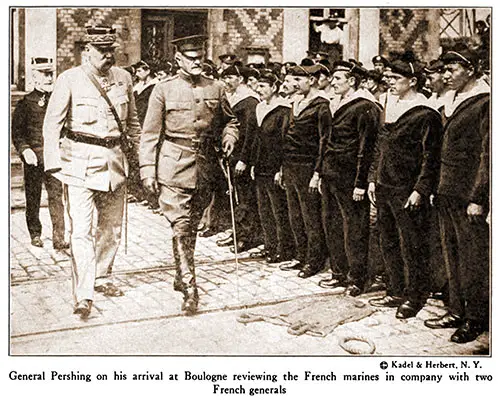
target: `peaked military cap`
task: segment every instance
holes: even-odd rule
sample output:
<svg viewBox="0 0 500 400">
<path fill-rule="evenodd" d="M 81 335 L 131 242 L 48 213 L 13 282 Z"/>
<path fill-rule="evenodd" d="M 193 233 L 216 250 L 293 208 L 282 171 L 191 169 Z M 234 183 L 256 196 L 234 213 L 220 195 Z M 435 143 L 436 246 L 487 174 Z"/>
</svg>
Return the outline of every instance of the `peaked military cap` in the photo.
<svg viewBox="0 0 500 400">
<path fill-rule="evenodd" d="M 232 54 L 224 54 L 219 56 L 220 61 L 225 63 L 227 64 L 231 64 L 235 62 L 237 58 L 236 55 Z"/>
<path fill-rule="evenodd" d="M 387 66 L 389 63 L 387 59 L 380 55 L 377 55 L 372 58 L 372 62 L 374 65 L 379 63 L 385 65 L 383 66 Z"/>
<path fill-rule="evenodd" d="M 98 25 L 91 26 L 86 26 L 86 33 L 82 39 L 86 44 L 90 44 L 94 46 L 101 47 L 116 47 L 120 46 L 116 42 L 117 37 L 116 35 L 116 31 L 113 27 Z"/>
<path fill-rule="evenodd" d="M 55 71 L 55 67 L 54 67 L 52 58 L 37 57 L 33 57 L 31 60 L 31 66 L 32 70 L 42 71 L 47 72 Z"/>
<path fill-rule="evenodd" d="M 172 40 L 171 43 L 176 46 L 177 51 L 181 53 L 192 52 L 201 52 L 204 48 L 207 37 L 206 35 L 194 35 Z"/>
<path fill-rule="evenodd" d="M 325 52 L 323 52 L 319 51 L 321 52 L 316 52 L 316 56 L 322 57 L 323 59 L 327 59 L 329 58 L 329 54 Z"/>
</svg>

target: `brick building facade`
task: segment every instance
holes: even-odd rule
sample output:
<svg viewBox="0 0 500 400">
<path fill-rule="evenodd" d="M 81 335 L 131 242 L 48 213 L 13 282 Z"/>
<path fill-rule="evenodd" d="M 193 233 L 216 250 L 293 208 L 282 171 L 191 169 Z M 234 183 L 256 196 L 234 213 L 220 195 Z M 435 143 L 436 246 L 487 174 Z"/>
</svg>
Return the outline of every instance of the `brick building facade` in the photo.
<svg viewBox="0 0 500 400">
<path fill-rule="evenodd" d="M 185 35 L 202 33 L 208 35 L 207 56 L 217 62 L 219 55 L 229 52 L 237 54 L 244 62 L 273 61 L 300 61 L 309 49 L 327 49 L 333 58 L 356 58 L 371 67 L 371 56 L 378 53 L 387 55 L 395 51 L 413 50 L 418 57 L 426 62 L 440 54 L 440 39 L 445 31 L 440 23 L 442 15 L 440 9 L 350 9 L 236 8 L 218 9 L 84 8 L 12 8 L 11 13 L 11 84 L 20 90 L 31 89 L 29 60 L 34 56 L 47 56 L 56 59 L 58 73 L 81 63 L 82 38 L 86 24 L 112 24 L 117 30 L 120 47 L 116 54 L 118 65 L 125 66 L 144 58 L 154 64 L 173 58 L 173 48 L 169 40 Z M 322 42 L 324 38 L 317 33 L 320 25 L 325 25 L 330 41 Z M 481 9 L 483 14 L 488 13 L 488 9 Z M 453 25 L 447 21 L 448 28 Z"/>
</svg>

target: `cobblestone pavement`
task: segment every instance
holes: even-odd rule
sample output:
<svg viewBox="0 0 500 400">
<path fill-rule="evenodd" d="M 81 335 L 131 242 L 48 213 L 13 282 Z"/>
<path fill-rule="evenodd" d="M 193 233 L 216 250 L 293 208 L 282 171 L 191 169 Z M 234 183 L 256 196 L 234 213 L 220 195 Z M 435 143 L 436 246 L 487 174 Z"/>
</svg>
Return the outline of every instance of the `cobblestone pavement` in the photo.
<svg viewBox="0 0 500 400">
<path fill-rule="evenodd" d="M 445 312 L 441 302 L 429 302 L 417 317 L 404 321 L 396 320 L 393 309 L 382 309 L 360 321 L 342 325 L 324 339 L 305 335 L 298 337 L 289 335 L 284 327 L 261 322 L 244 325 L 235 320 L 242 310 L 251 308 L 254 313 L 269 305 L 306 296 L 330 296 L 332 292 L 319 287 L 316 282 L 329 275 L 326 271 L 306 280 L 298 278 L 294 272 L 282 272 L 277 265 L 268 265 L 261 259 L 251 258 L 248 253 L 241 254 L 238 269 L 228 248 L 216 247 L 216 237 L 198 239 L 196 255 L 198 281 L 201 295 L 199 313 L 192 317 L 182 317 L 180 311 L 181 297 L 172 287 L 174 268 L 172 264 L 170 229 L 164 218 L 137 204 L 130 204 L 127 255 L 122 242 L 114 267 L 114 281 L 126 293 L 123 297 L 107 298 L 96 292 L 93 311 L 89 319 L 84 322 L 72 313 L 71 278 L 70 260 L 67 253 L 53 251 L 49 236 L 41 236 L 45 244 L 43 249 L 31 247 L 22 210 L 11 213 L 10 257 L 11 285 L 10 310 L 11 354 L 288 354 L 347 354 L 338 345 L 338 338 L 355 334 L 368 337 L 376 343 L 376 355 L 460 355 L 487 354 L 489 338 L 485 333 L 477 341 L 464 345 L 457 345 L 447 341 L 454 330 L 431 330 L 424 327 L 422 320 Z M 50 232 L 48 210 L 42 207 L 41 216 L 45 235 Z M 374 294 L 360 296 L 361 301 L 365 301 Z"/>
</svg>

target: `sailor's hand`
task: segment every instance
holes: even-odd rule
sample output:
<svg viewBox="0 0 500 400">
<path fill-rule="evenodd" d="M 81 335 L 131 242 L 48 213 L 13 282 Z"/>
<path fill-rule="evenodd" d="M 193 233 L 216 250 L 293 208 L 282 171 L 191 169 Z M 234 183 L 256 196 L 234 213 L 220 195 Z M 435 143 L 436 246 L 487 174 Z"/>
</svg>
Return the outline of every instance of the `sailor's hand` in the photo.
<svg viewBox="0 0 500 400">
<path fill-rule="evenodd" d="M 423 199 L 421 195 L 416 191 L 413 191 L 409 197 L 404 207 L 405 209 L 409 209 L 409 211 L 415 211 L 419 209 L 421 207 Z"/>
<path fill-rule="evenodd" d="M 143 181 L 143 185 L 146 190 L 151 193 L 156 194 L 158 193 L 158 184 L 156 179 L 154 178 L 145 178 Z"/>
<path fill-rule="evenodd" d="M 36 155 L 32 149 L 28 148 L 22 152 L 22 155 L 25 161 L 28 165 L 37 166 L 38 164 L 37 156 Z"/>
<path fill-rule="evenodd" d="M 473 203 L 469 203 L 469 204 L 467 208 L 467 217 L 470 223 L 476 223 L 481 222 L 485 220 L 483 207 L 480 205 Z"/>
<path fill-rule="evenodd" d="M 318 172 L 314 172 L 313 176 L 310 181 L 309 186 L 309 192 L 313 194 L 317 194 L 319 190 L 320 177 Z"/>
<path fill-rule="evenodd" d="M 242 175 L 245 171 L 247 167 L 247 166 L 244 162 L 240 161 L 238 161 L 235 167 L 236 176 L 237 175 Z"/>
<path fill-rule="evenodd" d="M 353 200 L 357 202 L 361 201 L 365 198 L 364 197 L 366 190 L 361 188 L 355 188 L 353 192 Z"/>
<path fill-rule="evenodd" d="M 368 192 L 367 190 L 369 200 L 371 204 L 375 207 L 376 207 L 376 197 L 375 193 L 376 187 L 374 182 L 370 182 L 368 188 Z"/>
</svg>

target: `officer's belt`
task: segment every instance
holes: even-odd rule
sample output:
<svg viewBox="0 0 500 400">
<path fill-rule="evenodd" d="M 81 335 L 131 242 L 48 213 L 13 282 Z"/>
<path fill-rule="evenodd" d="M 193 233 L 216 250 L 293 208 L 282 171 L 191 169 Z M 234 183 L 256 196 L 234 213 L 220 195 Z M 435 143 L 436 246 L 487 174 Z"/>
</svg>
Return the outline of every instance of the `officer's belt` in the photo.
<svg viewBox="0 0 500 400">
<path fill-rule="evenodd" d="M 165 140 L 178 145 L 191 148 L 194 151 L 198 151 L 200 148 L 201 143 L 206 142 L 204 141 L 209 140 L 212 138 L 209 136 L 204 135 L 199 137 L 185 138 L 181 138 L 169 136 L 165 136 Z"/>
<path fill-rule="evenodd" d="M 99 146 L 109 148 L 113 148 L 121 144 L 121 137 L 104 138 L 100 138 L 88 135 L 83 133 L 70 131 L 71 130 L 65 130 L 65 137 L 76 142 Z"/>
</svg>

